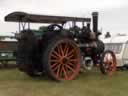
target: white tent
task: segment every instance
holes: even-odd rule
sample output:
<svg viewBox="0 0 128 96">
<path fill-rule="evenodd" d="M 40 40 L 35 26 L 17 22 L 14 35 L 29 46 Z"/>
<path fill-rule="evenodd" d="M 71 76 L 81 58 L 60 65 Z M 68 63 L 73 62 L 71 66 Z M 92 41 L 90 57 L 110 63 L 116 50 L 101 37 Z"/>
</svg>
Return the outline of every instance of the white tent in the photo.
<svg viewBox="0 0 128 96">
<path fill-rule="evenodd" d="M 117 65 L 118 67 L 123 66 L 128 66 L 128 36 L 126 35 L 118 35 L 114 36 L 110 38 L 105 38 L 101 40 L 105 43 L 105 50 L 112 50 L 116 55 L 117 61 Z"/>
</svg>

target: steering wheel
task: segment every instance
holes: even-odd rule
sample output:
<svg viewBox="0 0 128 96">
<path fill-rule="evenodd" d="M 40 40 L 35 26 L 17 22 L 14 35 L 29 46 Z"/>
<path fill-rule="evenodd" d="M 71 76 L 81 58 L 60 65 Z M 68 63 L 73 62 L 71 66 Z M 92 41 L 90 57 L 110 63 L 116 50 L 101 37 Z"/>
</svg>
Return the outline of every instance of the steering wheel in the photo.
<svg viewBox="0 0 128 96">
<path fill-rule="evenodd" d="M 48 29 L 48 31 L 60 31 L 64 28 L 63 27 L 57 24 L 52 24 L 47 27 Z"/>
</svg>

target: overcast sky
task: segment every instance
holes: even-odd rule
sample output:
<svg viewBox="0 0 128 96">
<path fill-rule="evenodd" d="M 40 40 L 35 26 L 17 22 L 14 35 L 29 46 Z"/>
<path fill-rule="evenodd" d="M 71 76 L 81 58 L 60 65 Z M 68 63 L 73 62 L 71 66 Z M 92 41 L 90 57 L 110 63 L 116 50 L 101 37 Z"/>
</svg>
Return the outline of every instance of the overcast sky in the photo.
<svg viewBox="0 0 128 96">
<path fill-rule="evenodd" d="M 4 22 L 4 16 L 12 12 L 17 11 L 22 11 L 31 13 L 44 14 L 58 15 L 73 16 L 87 17 L 91 17 L 91 13 L 94 11 L 98 11 L 99 13 L 99 29 L 101 29 L 102 27 L 103 32 L 109 31 L 114 34 L 119 33 L 127 33 L 128 31 L 128 0 L 0 0 L 0 34 L 4 35 L 9 34 L 11 33 L 9 32 L 14 32 L 19 29 L 18 28 L 16 23 L 12 23 Z"/>
</svg>

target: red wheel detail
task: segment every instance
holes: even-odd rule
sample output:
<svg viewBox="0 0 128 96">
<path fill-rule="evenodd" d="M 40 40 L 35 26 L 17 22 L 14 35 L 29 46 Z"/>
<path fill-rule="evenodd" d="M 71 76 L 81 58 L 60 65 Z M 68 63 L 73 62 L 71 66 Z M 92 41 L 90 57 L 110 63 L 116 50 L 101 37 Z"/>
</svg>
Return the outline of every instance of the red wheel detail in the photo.
<svg viewBox="0 0 128 96">
<path fill-rule="evenodd" d="M 78 48 L 74 42 L 70 40 L 66 39 L 65 40 L 61 40 L 59 41 L 55 44 L 50 52 L 49 58 L 50 72 L 50 73 L 55 79 L 60 80 L 71 80 L 78 74 L 80 67 L 80 52 Z"/>
<path fill-rule="evenodd" d="M 114 53 L 113 52 L 109 52 L 109 51 L 105 53 L 103 59 L 103 63 L 104 73 L 105 73 L 110 76 L 113 75 L 113 74 L 116 70 L 116 58 Z"/>
<path fill-rule="evenodd" d="M 54 63 L 51 67 L 51 68 L 55 68 L 58 64 L 59 63 Z"/>
</svg>

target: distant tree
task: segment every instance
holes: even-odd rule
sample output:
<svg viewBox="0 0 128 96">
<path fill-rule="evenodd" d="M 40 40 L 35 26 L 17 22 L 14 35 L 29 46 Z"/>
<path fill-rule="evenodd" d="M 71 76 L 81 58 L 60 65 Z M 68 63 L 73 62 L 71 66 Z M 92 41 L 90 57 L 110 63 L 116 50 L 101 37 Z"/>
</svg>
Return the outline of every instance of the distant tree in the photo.
<svg viewBox="0 0 128 96">
<path fill-rule="evenodd" d="M 110 32 L 106 32 L 105 37 L 106 38 L 110 38 L 111 36 Z"/>
</svg>

